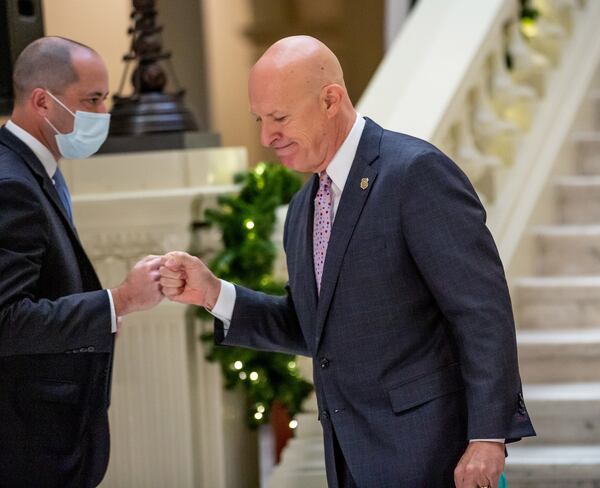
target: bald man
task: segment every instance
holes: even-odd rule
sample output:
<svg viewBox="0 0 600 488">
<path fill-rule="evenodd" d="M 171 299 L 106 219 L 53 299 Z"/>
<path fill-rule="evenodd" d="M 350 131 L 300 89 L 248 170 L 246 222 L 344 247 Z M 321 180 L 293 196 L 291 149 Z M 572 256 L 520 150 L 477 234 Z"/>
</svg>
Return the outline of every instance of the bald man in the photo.
<svg viewBox="0 0 600 488">
<path fill-rule="evenodd" d="M 458 488 L 496 487 L 504 466 L 505 444 L 535 434 L 523 402 L 518 368 L 514 325 L 504 273 L 494 242 L 485 224 L 485 212 L 467 178 L 451 160 L 427 142 L 386 130 L 357 114 L 348 96 L 338 60 L 326 46 L 314 38 L 303 36 L 282 39 L 269 48 L 253 67 L 248 81 L 251 110 L 260 126 L 262 145 L 274 149 L 284 166 L 313 175 L 290 203 L 283 237 L 289 274 L 288 296 L 269 296 L 218 280 L 197 258 L 172 252 L 161 271 L 164 294 L 174 300 L 204 306 L 216 316 L 217 343 L 312 356 L 314 379 L 324 437 L 328 485 L 335 488 Z"/>
<path fill-rule="evenodd" d="M 106 471 L 109 453 L 108 416 L 114 339 L 119 317 L 157 304 L 161 299 L 158 269 L 161 258 L 147 257 L 135 266 L 122 285 L 112 290 L 103 290 L 77 235 L 72 217 L 70 196 L 59 167 L 60 158 L 84 158 L 94 153 L 106 138 L 109 118 L 105 105 L 108 89 L 107 69 L 98 54 L 90 48 L 68 39 L 50 37 L 37 40 L 23 50 L 14 67 L 15 106 L 9 122 L 0 129 L 0 488 L 85 488 L 98 486 Z"/>
</svg>

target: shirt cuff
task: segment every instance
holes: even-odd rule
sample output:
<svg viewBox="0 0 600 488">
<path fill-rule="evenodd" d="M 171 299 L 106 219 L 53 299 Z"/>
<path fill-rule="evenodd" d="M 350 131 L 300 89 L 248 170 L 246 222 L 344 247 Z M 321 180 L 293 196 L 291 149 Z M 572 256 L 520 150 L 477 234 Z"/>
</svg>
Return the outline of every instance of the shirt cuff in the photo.
<svg viewBox="0 0 600 488">
<path fill-rule="evenodd" d="M 108 294 L 110 304 L 111 320 L 111 333 L 115 333 L 118 331 L 117 322 L 117 318 L 113 299 L 112 294 L 110 290 L 106 290 Z"/>
<path fill-rule="evenodd" d="M 504 444 L 505 443 L 505 439 L 472 439 L 468 442 L 495 442 Z"/>
<path fill-rule="evenodd" d="M 212 310 L 208 310 L 211 314 L 223 323 L 224 334 L 227 335 L 232 318 L 236 299 L 236 291 L 235 286 L 231 283 L 220 279 L 221 283 L 221 290 L 217 300 Z"/>
</svg>

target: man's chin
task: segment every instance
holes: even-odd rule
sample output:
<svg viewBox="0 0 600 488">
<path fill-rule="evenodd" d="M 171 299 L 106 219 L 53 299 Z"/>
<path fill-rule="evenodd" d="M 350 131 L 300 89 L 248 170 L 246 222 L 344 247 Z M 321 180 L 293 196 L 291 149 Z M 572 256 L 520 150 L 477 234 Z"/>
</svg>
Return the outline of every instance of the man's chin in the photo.
<svg viewBox="0 0 600 488">
<path fill-rule="evenodd" d="M 296 165 L 294 163 L 294 158 L 290 156 L 278 156 L 278 158 L 281 164 L 287 168 L 292 170 L 296 170 L 297 171 Z"/>
<path fill-rule="evenodd" d="M 295 155 L 280 156 L 278 155 L 279 162 L 284 166 L 289 169 L 301 173 L 310 173 L 314 172 L 312 168 L 304 161 Z"/>
</svg>

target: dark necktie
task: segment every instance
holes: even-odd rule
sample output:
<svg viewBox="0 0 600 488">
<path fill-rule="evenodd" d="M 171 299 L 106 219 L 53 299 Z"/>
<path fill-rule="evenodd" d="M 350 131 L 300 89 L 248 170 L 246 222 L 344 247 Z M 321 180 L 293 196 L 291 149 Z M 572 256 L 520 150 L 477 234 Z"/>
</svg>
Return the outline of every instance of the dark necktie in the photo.
<svg viewBox="0 0 600 488">
<path fill-rule="evenodd" d="M 56 189 L 62 204 L 71 222 L 73 222 L 72 207 L 71 199 L 69 191 L 65 180 L 63 175 L 58 167 L 53 178 L 55 185 Z"/>
</svg>

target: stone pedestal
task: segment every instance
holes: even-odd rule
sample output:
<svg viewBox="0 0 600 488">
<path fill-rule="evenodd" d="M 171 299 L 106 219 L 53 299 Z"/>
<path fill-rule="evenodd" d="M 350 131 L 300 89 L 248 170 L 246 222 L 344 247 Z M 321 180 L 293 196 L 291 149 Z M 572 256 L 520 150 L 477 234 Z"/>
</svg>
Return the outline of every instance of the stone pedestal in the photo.
<svg viewBox="0 0 600 488">
<path fill-rule="evenodd" d="M 198 337 L 202 327 L 211 327 L 196 320 L 192 309 L 165 301 L 153 310 L 126 316 L 117 341 L 110 416 L 112 443 L 110 466 L 102 487 L 154 488 L 172 487 L 249 488 L 256 485 L 256 437 L 245 428 L 240 397 L 223 391 L 218 365 L 206 363 Z M 96 268 L 105 287 L 117 286 L 137 260 L 148 254 L 162 254 L 171 250 L 191 250 L 208 259 L 220 246 L 218 232 L 201 230 L 205 208 L 215 205 L 218 194 L 236 191 L 232 175 L 247 168 L 245 149 L 227 148 L 206 149 L 102 155 L 83 161 L 63 161 L 61 166 L 73 195 L 74 215 L 80 237 Z"/>
</svg>

